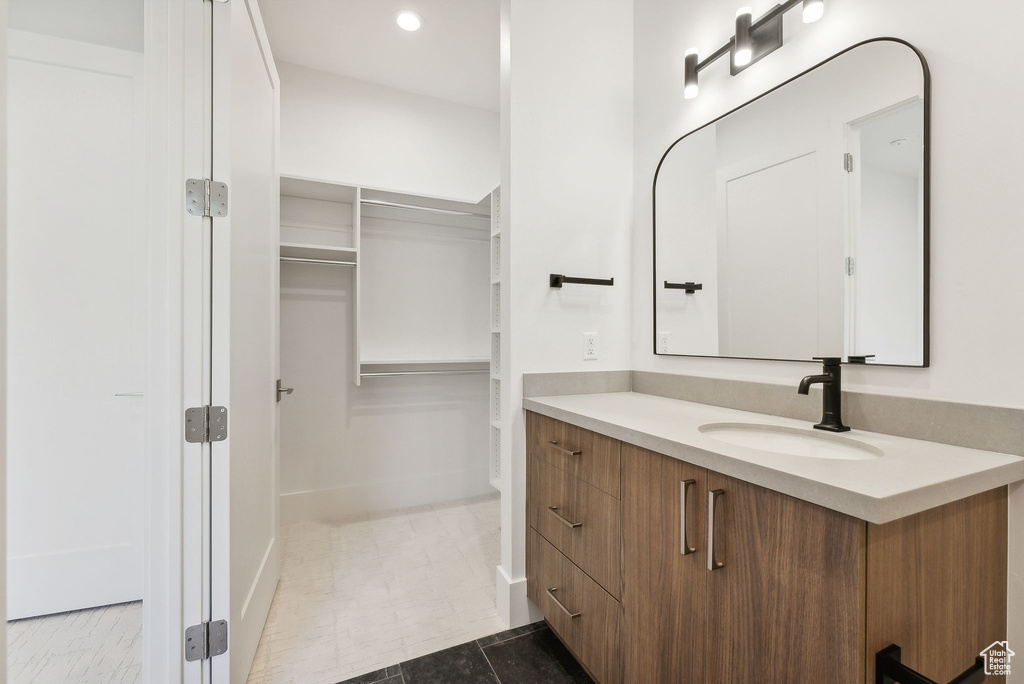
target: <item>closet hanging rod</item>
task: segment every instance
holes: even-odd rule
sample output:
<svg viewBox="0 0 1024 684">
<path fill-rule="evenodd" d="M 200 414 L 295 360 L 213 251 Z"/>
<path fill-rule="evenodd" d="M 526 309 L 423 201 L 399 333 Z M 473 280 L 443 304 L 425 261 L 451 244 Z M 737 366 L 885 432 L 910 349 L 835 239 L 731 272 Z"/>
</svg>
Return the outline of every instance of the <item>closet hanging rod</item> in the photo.
<svg viewBox="0 0 1024 684">
<path fill-rule="evenodd" d="M 471 370 L 434 370 L 412 371 L 376 372 L 360 373 L 361 377 L 377 377 L 400 376 L 425 375 L 452 375 L 475 374 L 481 374 L 490 373 L 489 369 L 475 369 Z"/>
<path fill-rule="evenodd" d="M 421 206 L 398 203 L 381 200 L 365 199 L 360 199 L 361 204 L 384 207 L 438 213 L 450 215 L 461 216 L 490 220 L 490 215 L 459 210 L 455 210 Z"/>
<path fill-rule="evenodd" d="M 322 259 L 281 256 L 279 261 L 303 263 L 324 264 L 346 266 L 354 267 L 357 263 L 345 261 Z"/>
</svg>

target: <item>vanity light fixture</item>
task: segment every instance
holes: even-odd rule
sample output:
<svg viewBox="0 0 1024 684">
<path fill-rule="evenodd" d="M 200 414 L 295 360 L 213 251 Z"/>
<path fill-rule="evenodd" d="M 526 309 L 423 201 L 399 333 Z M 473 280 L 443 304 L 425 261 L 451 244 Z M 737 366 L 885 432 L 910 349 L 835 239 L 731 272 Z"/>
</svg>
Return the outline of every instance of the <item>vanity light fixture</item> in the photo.
<svg viewBox="0 0 1024 684">
<path fill-rule="evenodd" d="M 733 56 L 733 64 L 738 67 L 746 66 L 750 64 L 753 52 L 753 42 L 751 34 L 752 14 L 752 8 L 748 7 L 743 7 L 737 11 L 735 21 L 735 30 Z"/>
<path fill-rule="evenodd" d="M 394 16 L 396 23 L 400 28 L 406 31 L 413 32 L 419 30 L 422 24 L 422 17 L 418 13 L 408 10 L 399 10 Z"/>
<path fill-rule="evenodd" d="M 804 23 L 811 23 L 818 20 L 824 13 L 824 0 L 785 0 L 771 9 L 755 21 L 752 17 L 751 8 L 745 6 L 736 12 L 734 36 L 724 45 L 703 60 L 698 62 L 696 49 L 687 50 L 685 60 L 684 97 L 689 100 L 697 96 L 698 73 L 725 55 L 730 55 L 730 74 L 736 75 L 783 45 L 783 14 L 801 3 Z"/>
<path fill-rule="evenodd" d="M 813 23 L 822 17 L 824 10 L 824 0 L 803 0 L 802 19 L 805 24 Z"/>
<path fill-rule="evenodd" d="M 698 93 L 698 76 L 697 72 L 698 58 L 698 52 L 697 48 L 691 48 L 686 51 L 684 61 L 684 99 L 692 99 L 696 97 Z"/>
</svg>

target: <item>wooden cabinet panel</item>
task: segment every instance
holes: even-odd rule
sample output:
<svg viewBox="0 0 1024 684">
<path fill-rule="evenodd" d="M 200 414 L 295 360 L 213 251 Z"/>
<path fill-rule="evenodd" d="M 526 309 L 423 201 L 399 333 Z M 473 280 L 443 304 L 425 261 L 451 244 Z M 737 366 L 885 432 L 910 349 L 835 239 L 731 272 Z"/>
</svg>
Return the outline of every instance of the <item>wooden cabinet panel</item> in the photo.
<svg viewBox="0 0 1024 684">
<path fill-rule="evenodd" d="M 574 478 L 540 458 L 530 457 L 530 481 L 528 507 L 528 516 L 530 525 L 614 597 L 618 598 L 621 591 L 620 563 L 621 556 L 619 500 L 586 483 Z"/>
<path fill-rule="evenodd" d="M 535 531 L 530 529 L 528 543 L 528 594 L 544 615 L 551 627 L 595 679 L 602 684 L 618 684 L 621 680 L 621 661 L 619 655 L 619 628 L 621 609 L 619 603 Z"/>
<path fill-rule="evenodd" d="M 558 606 L 557 600 L 565 606 L 571 605 L 571 590 L 572 576 L 570 572 L 570 563 L 549 543 L 534 530 L 529 530 L 527 544 L 527 590 L 528 596 L 540 610 L 551 627 L 567 646 L 573 648 L 574 627 L 572 618 Z"/>
<path fill-rule="evenodd" d="M 614 439 L 528 411 L 527 416 L 527 445 L 528 453 L 546 460 L 553 465 L 619 499 L 620 442 Z"/>
<path fill-rule="evenodd" d="M 571 558 L 578 566 L 615 598 L 619 598 L 621 594 L 621 552 L 620 501 L 606 493 L 582 481 L 576 481 L 576 489 L 574 519 L 583 525 L 577 529 Z"/>
<path fill-rule="evenodd" d="M 620 634 L 621 606 L 617 601 L 577 567 L 571 566 L 573 600 L 578 601 L 576 610 L 581 613 L 574 626 L 573 649 L 594 679 L 603 684 L 619 684 L 621 680 Z"/>
<path fill-rule="evenodd" d="M 530 526 L 536 530 L 560 551 L 571 557 L 574 537 L 578 536 L 578 529 L 573 529 L 565 525 L 548 507 L 555 506 L 558 514 L 570 520 L 576 519 L 575 487 L 570 485 L 571 476 L 538 457 L 528 457 L 529 469 L 528 521 Z"/>
<path fill-rule="evenodd" d="M 865 573 L 865 523 L 849 516 L 709 471 L 707 488 L 724 492 L 717 505 L 712 533 L 714 557 L 724 564 L 718 569 L 707 573 L 706 683 L 711 684 L 733 684 L 737 682 L 785 682 L 789 684 L 864 683 Z"/>
<path fill-rule="evenodd" d="M 622 581 L 624 682 L 637 684 L 702 682 L 704 678 L 705 624 L 707 617 L 705 608 L 706 558 L 706 512 L 707 470 L 624 443 L 622 450 Z M 687 490 L 686 523 L 687 546 L 696 551 L 682 555 L 682 482 L 694 480 Z"/>
<path fill-rule="evenodd" d="M 982 649 L 1006 637 L 1007 489 L 1003 487 L 883 525 L 867 525 L 867 633 L 866 664 L 869 683 L 874 681 L 874 658 L 876 652 L 893 643 L 901 647 L 901 661 L 932 680 L 947 682 L 971 665 Z M 1004 682 L 1005 676 L 987 676 L 985 682 Z"/>
</svg>

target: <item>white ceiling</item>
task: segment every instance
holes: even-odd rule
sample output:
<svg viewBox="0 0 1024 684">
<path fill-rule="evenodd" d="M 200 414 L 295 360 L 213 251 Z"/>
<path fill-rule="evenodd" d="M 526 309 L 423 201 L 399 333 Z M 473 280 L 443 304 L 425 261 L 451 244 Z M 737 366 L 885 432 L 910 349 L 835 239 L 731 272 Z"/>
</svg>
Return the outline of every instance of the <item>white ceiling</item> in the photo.
<svg viewBox="0 0 1024 684">
<path fill-rule="evenodd" d="M 259 0 L 275 60 L 347 76 L 415 93 L 494 111 L 498 109 L 499 85 L 499 0 Z M 423 17 L 422 29 L 408 33 L 397 26 L 392 15 L 402 9 L 414 10 Z"/>
<path fill-rule="evenodd" d="M 861 156 L 864 164 L 880 168 L 894 174 L 916 178 L 920 175 L 923 143 L 923 106 L 920 101 L 912 105 L 901 108 L 869 120 L 861 124 Z M 899 145 L 892 141 L 902 141 Z"/>
</svg>

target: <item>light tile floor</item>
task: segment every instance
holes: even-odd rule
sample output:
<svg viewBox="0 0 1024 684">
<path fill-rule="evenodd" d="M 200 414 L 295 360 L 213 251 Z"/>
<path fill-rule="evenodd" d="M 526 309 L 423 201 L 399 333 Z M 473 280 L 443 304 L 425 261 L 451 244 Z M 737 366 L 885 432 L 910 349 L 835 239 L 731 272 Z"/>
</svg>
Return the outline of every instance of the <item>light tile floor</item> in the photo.
<svg viewBox="0 0 1024 684">
<path fill-rule="evenodd" d="M 303 523 L 282 528 L 282 563 L 281 578 L 247 684 L 329 684 L 504 630 L 495 605 L 495 572 L 500 560 L 500 502 L 496 495 L 357 518 L 335 523 Z"/>
<path fill-rule="evenodd" d="M 129 603 L 8 622 L 8 684 L 134 684 L 142 681 L 142 602 Z"/>
</svg>

